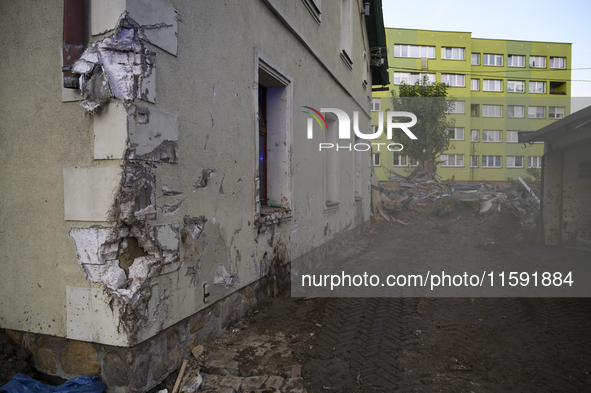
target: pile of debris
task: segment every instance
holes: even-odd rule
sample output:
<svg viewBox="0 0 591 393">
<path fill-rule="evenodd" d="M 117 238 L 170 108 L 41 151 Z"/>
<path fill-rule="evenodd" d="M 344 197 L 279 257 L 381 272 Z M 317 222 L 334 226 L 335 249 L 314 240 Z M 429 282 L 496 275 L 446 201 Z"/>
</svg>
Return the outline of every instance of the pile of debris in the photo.
<svg viewBox="0 0 591 393">
<path fill-rule="evenodd" d="M 443 205 L 438 211 L 443 215 L 451 211 L 454 204 L 468 204 L 473 207 L 479 207 L 478 211 L 480 215 L 485 216 L 484 222 L 497 213 L 509 209 L 520 221 L 523 229 L 528 230 L 535 227 L 540 208 L 539 191 L 531 188 L 520 176 L 519 183 L 507 186 L 485 181 L 473 184 L 440 181 L 435 174 L 411 177 L 395 176 L 389 177 L 388 181 L 378 182 L 376 177 L 372 173 L 372 207 L 374 218 L 378 219 L 382 218 L 388 222 L 407 225 L 409 220 L 405 221 L 397 218 L 404 211 L 422 213 L 421 206 L 425 206 L 427 201 L 450 206 L 448 210 Z"/>
</svg>

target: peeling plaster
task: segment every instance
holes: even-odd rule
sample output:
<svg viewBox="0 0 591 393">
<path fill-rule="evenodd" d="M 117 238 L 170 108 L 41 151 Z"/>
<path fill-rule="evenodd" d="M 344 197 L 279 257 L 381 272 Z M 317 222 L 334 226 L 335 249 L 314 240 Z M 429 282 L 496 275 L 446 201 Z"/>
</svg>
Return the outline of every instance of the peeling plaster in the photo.
<svg viewBox="0 0 591 393">
<path fill-rule="evenodd" d="M 178 203 L 174 205 L 164 205 L 161 207 L 161 211 L 163 216 L 168 216 L 176 214 L 181 209 L 183 205 L 187 200 L 189 198 L 185 198 Z"/>
<path fill-rule="evenodd" d="M 208 220 L 203 216 L 198 217 L 194 217 L 184 216 L 184 223 L 185 225 L 181 232 L 181 239 L 183 243 L 188 249 L 185 253 L 184 259 L 189 260 L 197 258 L 199 255 L 199 253 L 196 242 L 199 237 L 200 237 L 205 225 Z"/>
<path fill-rule="evenodd" d="M 201 188 L 206 188 L 208 184 L 211 174 L 215 172 L 215 170 L 209 169 L 203 169 L 202 171 L 202 175 L 195 184 L 194 187 L 195 190 Z"/>
<path fill-rule="evenodd" d="M 93 114 L 108 102 L 110 97 L 122 100 L 126 108 L 130 107 L 132 102 L 137 98 L 141 98 L 141 87 L 143 80 L 151 75 L 157 53 L 147 49 L 143 43 L 147 41 L 142 27 L 129 17 L 128 13 L 124 12 L 119 19 L 113 34 L 91 44 L 84 52 L 79 60 L 75 62 L 71 72 L 80 75 L 80 84 L 82 93 L 86 92 L 86 100 L 81 103 L 82 107 L 89 113 Z"/>
<path fill-rule="evenodd" d="M 224 173 L 220 183 L 219 192 L 221 195 L 225 195 L 223 188 L 223 183 L 225 178 L 225 174 Z"/>
<path fill-rule="evenodd" d="M 220 265 L 215 269 L 214 274 L 213 283 L 217 285 L 223 285 L 226 289 L 233 285 L 240 282 L 240 280 L 237 274 L 229 274 L 226 269 L 223 265 Z"/>
<path fill-rule="evenodd" d="M 179 191 L 174 191 L 170 189 L 167 185 L 163 185 L 162 188 L 163 195 L 168 196 L 176 196 L 181 195 L 184 193 Z"/>
</svg>

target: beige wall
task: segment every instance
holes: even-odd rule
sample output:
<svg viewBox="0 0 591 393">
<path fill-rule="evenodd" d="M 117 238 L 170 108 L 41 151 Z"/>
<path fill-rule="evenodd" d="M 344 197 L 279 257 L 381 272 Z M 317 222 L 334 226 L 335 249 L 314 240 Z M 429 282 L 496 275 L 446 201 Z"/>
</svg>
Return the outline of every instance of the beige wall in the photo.
<svg viewBox="0 0 591 393">
<path fill-rule="evenodd" d="M 1 228 L 2 276 L 0 303 L 0 326 L 117 345 L 128 345 L 147 338 L 257 279 L 264 270 L 264 260 L 274 258 L 278 252 L 292 260 L 369 219 L 369 155 L 361 157 L 363 201 L 354 202 L 354 154 L 340 151 L 340 205 L 334 210 L 324 209 L 324 155 L 317 151 L 322 133 L 316 132 L 313 140 L 305 139 L 306 117 L 300 105 L 327 106 L 338 96 L 346 112 L 359 111 L 362 125 L 368 121 L 370 87 L 363 88 L 362 52 L 368 49 L 358 2 L 353 1 L 353 66 L 350 70 L 340 57 L 340 2 L 322 2 L 322 23 L 316 23 L 301 1 L 286 1 L 210 2 L 205 6 L 193 1 L 170 1 L 178 14 L 178 49 L 176 56 L 151 44 L 148 48 L 158 53 L 155 64 L 155 103 L 135 101 L 154 115 L 165 119 L 160 127 L 170 136 L 178 127 L 178 163 L 140 161 L 155 178 L 156 218 L 147 221 L 150 228 L 158 228 L 174 249 L 174 228 L 183 229 L 183 217 L 203 216 L 208 220 L 197 242 L 200 259 L 188 257 L 187 245 L 180 241 L 179 261 L 166 265 L 146 281 L 147 292 L 139 292 L 142 316 L 133 335 L 117 334 L 118 315 L 106 305 L 110 298 L 73 305 L 65 296 L 78 300 L 90 296 L 98 286 L 87 281 L 75 245 L 68 235 L 71 228 L 109 227 L 115 223 L 91 221 L 64 211 L 64 168 L 120 167 L 123 161 L 104 159 L 109 154 L 96 155 L 95 132 L 104 136 L 106 113 L 85 116 L 78 102 L 62 102 L 60 51 L 62 18 L 61 1 L 2 4 L 2 23 L 7 32 L 2 43 L 2 92 L 0 96 L 1 129 L 4 162 L 0 169 L 3 181 Z M 257 71 L 255 64 L 257 51 L 264 54 L 291 79 L 287 130 L 292 145 L 287 147 L 291 177 L 291 218 L 276 227 L 272 242 L 254 227 L 257 211 L 255 197 L 256 129 Z M 117 117 L 106 130 L 113 130 L 113 152 L 121 145 L 121 134 L 139 128 L 131 114 Z M 214 272 L 220 265 L 241 280 L 232 287 L 213 284 Z M 118 267 L 99 266 L 91 266 L 97 276 L 120 274 Z M 110 322 L 99 331 L 88 331 L 97 312 Z M 195 188 L 204 169 L 214 170 L 206 188 Z M 208 282 L 211 292 L 208 303 L 203 302 L 203 284 Z M 65 190 L 67 197 L 79 194 L 75 184 Z M 163 186 L 183 194 L 164 195 Z M 117 104 L 111 101 L 106 110 L 116 113 Z M 102 138 L 99 152 L 110 151 Z M 111 292 L 116 299 L 122 291 L 114 286 Z M 93 234 L 83 241 L 89 244 L 97 237 Z M 199 284 L 191 282 L 199 269 Z M 23 20 L 40 21 L 33 26 Z M 182 202 L 177 210 L 170 208 Z"/>
</svg>

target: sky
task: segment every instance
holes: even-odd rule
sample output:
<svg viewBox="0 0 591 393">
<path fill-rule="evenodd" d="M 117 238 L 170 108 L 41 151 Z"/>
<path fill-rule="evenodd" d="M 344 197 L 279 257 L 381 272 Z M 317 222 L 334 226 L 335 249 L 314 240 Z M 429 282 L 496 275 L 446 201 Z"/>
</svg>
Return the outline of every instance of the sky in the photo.
<svg viewBox="0 0 591 393">
<path fill-rule="evenodd" d="M 512 0 L 501 0 L 482 2 L 471 0 L 427 0 L 415 1 L 393 0 L 382 0 L 385 27 L 434 30 L 471 32 L 473 38 L 479 38 L 572 43 L 572 80 L 571 97 L 591 97 L 591 0 L 542 0 L 534 1 Z"/>
</svg>

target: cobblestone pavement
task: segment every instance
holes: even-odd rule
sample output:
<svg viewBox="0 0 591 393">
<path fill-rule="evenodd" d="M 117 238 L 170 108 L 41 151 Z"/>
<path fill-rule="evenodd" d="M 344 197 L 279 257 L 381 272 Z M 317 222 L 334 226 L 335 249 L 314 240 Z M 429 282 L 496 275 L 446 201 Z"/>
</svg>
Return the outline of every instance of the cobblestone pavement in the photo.
<svg viewBox="0 0 591 393">
<path fill-rule="evenodd" d="M 293 364 L 303 364 L 304 387 L 309 392 L 591 392 L 591 298 L 485 298 L 473 297 L 451 298 L 317 298 L 305 299 L 282 296 L 242 323 L 210 352 L 219 354 L 239 342 L 246 346 L 231 359 L 259 365 L 265 363 L 260 372 L 279 375 Z M 534 263 L 544 257 L 591 260 L 589 252 L 511 243 L 506 233 L 498 234 L 498 227 L 478 226 L 479 219 L 462 221 L 452 220 L 434 222 L 426 220 L 407 227 L 377 224 L 373 235 L 363 237 L 355 247 L 339 250 L 334 257 L 343 259 L 343 264 L 362 259 L 380 249 L 384 252 L 396 251 L 398 257 L 420 265 L 420 258 L 440 257 L 450 252 L 469 263 L 476 257 L 509 260 L 516 258 Z M 268 336 L 269 348 L 280 348 L 280 355 L 246 356 L 249 338 L 254 334 Z M 483 247 L 494 239 L 494 247 Z M 278 333 L 285 338 L 277 342 Z M 273 364 L 277 364 L 279 369 L 273 370 Z"/>
</svg>

